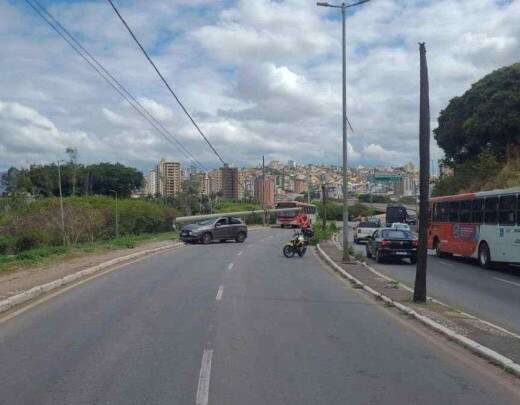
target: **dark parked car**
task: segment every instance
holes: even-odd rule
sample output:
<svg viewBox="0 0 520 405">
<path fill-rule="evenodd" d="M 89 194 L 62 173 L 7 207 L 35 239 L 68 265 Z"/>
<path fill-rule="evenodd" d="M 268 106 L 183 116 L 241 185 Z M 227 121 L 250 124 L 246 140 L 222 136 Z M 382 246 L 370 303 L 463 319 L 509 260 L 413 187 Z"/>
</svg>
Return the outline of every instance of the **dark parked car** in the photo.
<svg viewBox="0 0 520 405">
<path fill-rule="evenodd" d="M 412 265 L 415 264 L 417 260 L 417 240 L 413 234 L 410 231 L 386 228 L 384 228 L 374 232 L 372 236 L 368 240 L 366 247 L 366 256 L 369 258 L 374 258 L 378 263 L 382 262 L 385 258 L 409 258 Z"/>
<path fill-rule="evenodd" d="M 180 236 L 182 241 L 189 243 L 201 242 L 205 244 L 209 244 L 213 241 L 219 241 L 234 240 L 242 244 L 247 237 L 247 226 L 240 219 L 232 217 L 218 217 L 204 220 L 186 226 L 181 229 Z"/>
</svg>

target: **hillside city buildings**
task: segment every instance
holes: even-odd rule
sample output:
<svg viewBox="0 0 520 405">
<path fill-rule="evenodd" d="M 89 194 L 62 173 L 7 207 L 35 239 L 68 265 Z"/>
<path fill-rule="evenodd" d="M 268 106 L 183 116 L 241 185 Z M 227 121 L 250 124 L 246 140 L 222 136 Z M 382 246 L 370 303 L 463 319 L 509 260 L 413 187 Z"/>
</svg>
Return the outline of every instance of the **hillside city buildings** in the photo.
<svg viewBox="0 0 520 405">
<path fill-rule="evenodd" d="M 207 172 L 198 171 L 194 168 L 181 168 L 181 163 L 162 160 L 146 174 L 145 194 L 176 197 L 182 190 L 183 182 L 190 181 L 192 185 L 196 185 L 198 192 L 210 196 L 218 196 L 224 199 L 256 201 L 267 206 L 272 206 L 278 201 L 305 197 L 308 190 L 313 198 L 320 198 L 324 185 L 328 199 L 341 199 L 343 195 L 341 168 L 337 166 L 309 164 L 304 166 L 290 159 L 286 164 L 277 160 L 269 162 L 265 168 L 265 179 L 261 167 L 248 167 L 238 168 L 227 165 Z M 416 197 L 418 193 L 418 169 L 411 163 L 397 167 L 366 167 L 348 168 L 348 192 L 354 194 L 386 195 L 399 198 L 404 197 Z"/>
</svg>

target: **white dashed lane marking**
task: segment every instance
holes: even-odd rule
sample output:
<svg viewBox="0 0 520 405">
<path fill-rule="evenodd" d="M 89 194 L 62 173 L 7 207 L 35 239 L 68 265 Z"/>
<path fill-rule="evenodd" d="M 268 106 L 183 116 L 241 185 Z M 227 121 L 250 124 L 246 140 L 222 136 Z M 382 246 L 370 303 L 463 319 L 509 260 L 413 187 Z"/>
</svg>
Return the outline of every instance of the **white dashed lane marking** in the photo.
<svg viewBox="0 0 520 405">
<path fill-rule="evenodd" d="M 218 301 L 220 301 L 222 297 L 223 293 L 223 291 L 224 287 L 221 285 L 218 290 L 217 292 L 216 299 Z"/>
<path fill-rule="evenodd" d="M 496 280 L 513 285 L 519 287 L 520 287 L 520 283 L 518 283 L 504 279 L 496 277 L 492 277 Z"/>
<path fill-rule="evenodd" d="M 207 405 L 209 397 L 209 391 L 211 371 L 211 364 L 212 360 L 213 350 L 204 350 L 201 365 L 197 390 L 196 397 L 196 405 Z"/>
<path fill-rule="evenodd" d="M 228 270 L 231 270 L 233 268 L 234 264 L 235 263 L 230 263 L 228 266 Z"/>
</svg>

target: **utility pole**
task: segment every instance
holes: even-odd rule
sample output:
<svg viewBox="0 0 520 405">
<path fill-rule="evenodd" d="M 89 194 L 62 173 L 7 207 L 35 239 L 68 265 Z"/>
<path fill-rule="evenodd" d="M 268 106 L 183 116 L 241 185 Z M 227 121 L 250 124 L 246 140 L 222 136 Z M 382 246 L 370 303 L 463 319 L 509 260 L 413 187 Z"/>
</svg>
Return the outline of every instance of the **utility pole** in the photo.
<svg viewBox="0 0 520 405">
<path fill-rule="evenodd" d="M 118 194 L 116 190 L 110 190 L 110 192 L 115 193 L 115 220 L 116 238 L 120 237 L 119 236 L 119 224 L 118 205 Z"/>
<path fill-rule="evenodd" d="M 61 169 L 60 162 L 59 159 L 57 163 L 58 167 L 58 184 L 60 201 L 61 221 L 61 225 L 63 244 L 65 247 L 66 243 L 66 234 L 65 230 L 64 213 L 63 197 L 62 190 Z"/>
<path fill-rule="evenodd" d="M 307 172 L 307 202 L 309 205 L 311 201 L 310 196 L 310 192 L 311 180 L 309 172 L 309 169 Z"/>
<path fill-rule="evenodd" d="M 347 141 L 346 88 L 346 9 L 368 2 L 370 0 L 363 0 L 347 5 L 344 1 L 341 5 L 333 5 L 326 2 L 318 2 L 317 5 L 319 6 L 335 8 L 340 8 L 342 15 L 342 93 L 343 109 L 342 113 L 343 145 L 342 173 L 343 177 L 343 257 L 342 259 L 344 263 L 350 262 L 349 252 L 348 217 L 347 166 L 347 159 L 348 145 Z"/>
<path fill-rule="evenodd" d="M 326 193 L 326 186 L 324 176 L 322 176 L 322 223 L 324 230 L 326 226 L 327 213 L 326 202 L 327 198 Z"/>
<path fill-rule="evenodd" d="M 416 273 L 413 298 L 414 302 L 426 302 L 427 298 L 426 278 L 427 270 L 427 240 L 429 185 L 430 125 L 429 90 L 427 61 L 425 43 L 419 43 L 420 61 L 420 111 L 419 134 L 420 172 L 420 194 L 419 213 L 418 217 L 419 223 L 419 240 Z"/>
<path fill-rule="evenodd" d="M 262 156 L 262 193 L 260 194 L 262 199 L 263 220 L 263 225 L 265 228 L 266 224 L 266 219 L 265 200 L 265 180 L 266 182 L 265 173 L 265 156 Z"/>
</svg>

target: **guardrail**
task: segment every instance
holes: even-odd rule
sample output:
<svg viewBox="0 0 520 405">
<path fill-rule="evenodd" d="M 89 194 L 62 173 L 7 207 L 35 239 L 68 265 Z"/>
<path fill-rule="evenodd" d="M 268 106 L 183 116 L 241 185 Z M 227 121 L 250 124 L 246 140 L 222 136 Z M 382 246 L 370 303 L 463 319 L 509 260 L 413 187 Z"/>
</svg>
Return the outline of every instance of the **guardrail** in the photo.
<svg viewBox="0 0 520 405">
<path fill-rule="evenodd" d="M 202 215 L 190 216 L 179 217 L 175 219 L 175 223 L 195 222 L 201 220 L 222 217 L 226 216 L 237 217 L 246 217 L 252 215 L 258 215 L 281 212 L 300 212 L 303 208 L 283 208 L 279 209 L 269 209 L 263 210 L 243 211 L 237 212 L 219 213 Z"/>
</svg>

